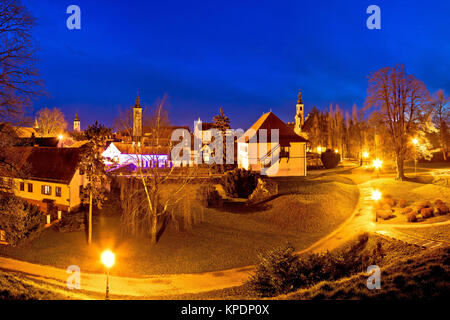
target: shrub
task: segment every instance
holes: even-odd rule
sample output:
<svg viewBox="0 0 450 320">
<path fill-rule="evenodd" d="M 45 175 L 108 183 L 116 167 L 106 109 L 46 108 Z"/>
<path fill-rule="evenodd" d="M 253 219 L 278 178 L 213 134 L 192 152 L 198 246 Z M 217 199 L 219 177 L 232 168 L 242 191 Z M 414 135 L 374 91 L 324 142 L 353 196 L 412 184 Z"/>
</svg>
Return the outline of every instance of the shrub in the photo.
<svg viewBox="0 0 450 320">
<path fill-rule="evenodd" d="M 409 212 L 408 214 L 407 212 L 406 218 L 408 222 L 417 222 L 417 214 L 414 212 Z"/>
<path fill-rule="evenodd" d="M 375 250 L 371 253 L 363 251 L 368 241 L 368 235 L 364 234 L 358 237 L 358 241 L 348 249 L 333 253 L 328 252 L 319 254 L 313 254 L 303 257 L 299 257 L 295 255 L 293 247 L 289 245 L 277 248 L 264 255 L 260 255 L 255 274 L 251 276 L 248 284 L 251 291 L 255 294 L 262 297 L 274 296 L 287 293 L 302 288 L 311 286 L 321 281 L 330 281 L 339 279 L 350 275 L 354 273 L 363 271 L 365 266 L 376 263 L 385 256 L 380 243 Z"/>
<path fill-rule="evenodd" d="M 222 178 L 221 183 L 224 189 L 228 196 L 236 198 L 248 198 L 253 192 L 256 188 L 258 179 L 258 175 L 250 170 L 240 169 L 235 169 L 225 173 L 225 174 Z"/>
<path fill-rule="evenodd" d="M 394 207 L 396 203 L 396 201 L 392 198 L 384 198 L 383 202 L 391 207 Z"/>
<path fill-rule="evenodd" d="M 407 214 L 413 211 L 413 208 L 409 207 L 405 207 L 407 208 L 404 208 L 401 210 L 400 211 L 401 214 Z"/>
<path fill-rule="evenodd" d="M 326 169 L 336 168 L 339 163 L 341 159 L 339 154 L 337 153 L 336 153 L 330 149 L 327 149 L 326 151 L 321 154 L 321 159 L 322 163 Z"/>
<path fill-rule="evenodd" d="M 436 213 L 440 215 L 446 215 L 449 211 L 448 205 L 447 207 L 444 203 L 436 205 Z"/>
<path fill-rule="evenodd" d="M 407 201 L 404 199 L 399 199 L 397 203 L 397 206 L 401 208 L 405 208 L 407 204 Z"/>
<path fill-rule="evenodd" d="M 288 244 L 288 245 L 276 248 L 264 254 L 259 254 L 259 262 L 256 269 L 255 274 L 251 276 L 248 283 L 250 291 L 259 296 L 266 297 L 287 293 L 300 287 L 302 279 L 298 278 L 298 257 L 294 252 L 294 248 Z"/>
<path fill-rule="evenodd" d="M 445 204 L 442 200 L 438 199 L 436 199 L 434 203 L 436 206 L 442 205 L 446 205 Z"/>
<path fill-rule="evenodd" d="M 257 186 L 253 192 L 249 197 L 247 203 L 253 205 L 259 203 L 268 199 L 278 194 L 278 184 L 274 181 L 270 179 L 265 179 L 259 178 L 258 181 Z"/>
<path fill-rule="evenodd" d="M 433 217 L 433 210 L 434 212 L 433 208 L 422 208 L 420 211 L 420 215 L 421 213 L 422 217 L 426 219 L 427 218 Z"/>
<path fill-rule="evenodd" d="M 24 200 L 11 195 L 2 195 L 0 198 L 0 229 L 5 231 L 6 236 L 6 240 L 8 243 L 15 244 L 21 240 L 26 238 L 39 229 L 44 225 L 44 217 L 37 206 L 30 204 Z"/>
<path fill-rule="evenodd" d="M 219 193 L 213 184 L 208 184 L 200 187 L 197 191 L 197 199 L 203 207 L 219 208 L 223 206 L 223 200 Z"/>
<path fill-rule="evenodd" d="M 420 213 L 421 209 L 426 208 L 427 208 L 431 207 L 431 203 L 428 201 L 423 201 L 416 203 L 415 207 L 416 207 L 417 212 Z"/>
<path fill-rule="evenodd" d="M 392 217 L 393 215 L 392 216 L 392 212 L 389 208 L 388 210 L 384 209 L 385 210 L 377 210 L 377 216 L 382 219 L 386 220 Z"/>
</svg>

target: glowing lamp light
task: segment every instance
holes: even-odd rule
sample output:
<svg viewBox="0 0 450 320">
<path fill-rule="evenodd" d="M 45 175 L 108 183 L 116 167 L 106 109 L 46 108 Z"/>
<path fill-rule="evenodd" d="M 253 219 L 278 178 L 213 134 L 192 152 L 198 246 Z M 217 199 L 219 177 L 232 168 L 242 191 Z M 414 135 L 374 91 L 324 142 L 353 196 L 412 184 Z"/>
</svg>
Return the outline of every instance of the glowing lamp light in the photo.
<svg viewBox="0 0 450 320">
<path fill-rule="evenodd" d="M 338 149 L 335 149 L 334 152 L 337 153 L 338 153 Z"/>
<path fill-rule="evenodd" d="M 110 268 L 115 264 L 115 254 L 109 250 L 105 250 L 101 255 L 101 261 L 105 266 L 105 267 L 109 269 Z"/>
<path fill-rule="evenodd" d="M 367 152 L 363 152 L 363 158 L 368 158 L 369 157 L 369 153 Z"/>
<path fill-rule="evenodd" d="M 373 166 L 377 169 L 381 168 L 382 164 L 382 160 L 378 159 L 375 159 L 373 162 Z"/>
<path fill-rule="evenodd" d="M 320 153 L 321 153 L 322 149 L 319 145 L 317 148 L 317 152 Z"/>
<path fill-rule="evenodd" d="M 382 195 L 382 193 L 378 190 L 374 190 L 373 189 L 372 194 L 371 196 L 372 200 L 377 201 L 381 199 Z"/>
<path fill-rule="evenodd" d="M 412 141 L 413 144 L 416 145 L 417 145 L 419 141 L 418 140 L 417 138 L 413 138 Z"/>
<path fill-rule="evenodd" d="M 58 138 L 60 140 L 61 140 L 65 137 L 63 135 L 59 135 Z"/>
</svg>

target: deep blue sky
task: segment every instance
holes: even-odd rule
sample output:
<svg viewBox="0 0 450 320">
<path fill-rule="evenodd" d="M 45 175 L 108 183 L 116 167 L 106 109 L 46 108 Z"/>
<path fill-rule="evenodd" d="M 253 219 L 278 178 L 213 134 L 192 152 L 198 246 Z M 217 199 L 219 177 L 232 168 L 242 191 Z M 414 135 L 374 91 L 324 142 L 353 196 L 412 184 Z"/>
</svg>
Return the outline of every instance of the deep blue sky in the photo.
<svg viewBox="0 0 450 320">
<path fill-rule="evenodd" d="M 84 127 L 96 120 L 111 126 L 119 110 L 133 106 L 137 88 L 144 104 L 151 105 L 166 93 L 172 122 L 192 126 L 193 121 L 199 117 L 209 122 L 221 105 L 232 120 L 232 127 L 247 129 L 262 113 L 271 110 L 285 121 L 293 121 L 298 88 L 301 88 L 307 112 L 313 105 L 326 109 L 331 102 L 348 109 L 355 103 L 361 107 L 366 95 L 368 73 L 400 62 L 406 65 L 408 71 L 424 81 L 431 93 L 442 87 L 450 94 L 450 1 L 397 1 L 391 0 L 315 1 L 243 1 L 223 1 L 167 0 L 163 1 L 75 0 L 22 0 L 38 20 L 34 35 L 39 44 L 39 67 L 50 98 L 40 98 L 35 104 L 35 110 L 45 106 L 62 108 L 70 125 L 77 110 Z M 75 3 L 81 7 L 81 30 L 68 30 L 66 26 L 66 7 Z M 381 7 L 381 30 L 366 29 L 366 9 L 371 3 Z"/>
</svg>

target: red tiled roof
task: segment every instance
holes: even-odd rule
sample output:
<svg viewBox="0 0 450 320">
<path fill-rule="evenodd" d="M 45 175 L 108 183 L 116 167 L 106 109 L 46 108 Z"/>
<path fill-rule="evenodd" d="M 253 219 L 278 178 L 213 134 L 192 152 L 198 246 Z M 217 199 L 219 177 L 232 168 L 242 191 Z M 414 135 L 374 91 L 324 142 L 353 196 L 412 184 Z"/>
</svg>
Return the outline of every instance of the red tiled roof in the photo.
<svg viewBox="0 0 450 320">
<path fill-rule="evenodd" d="M 275 129 L 279 129 L 279 140 L 280 144 L 285 145 L 291 142 L 307 142 L 307 140 L 300 136 L 295 133 L 293 129 L 292 129 L 281 120 L 272 112 L 269 112 L 264 114 L 252 125 L 250 129 L 245 132 L 238 140 L 238 142 L 244 142 L 248 143 L 253 136 L 258 135 L 258 131 L 262 129 L 267 130 L 267 141 L 270 142 L 271 130 Z"/>
<path fill-rule="evenodd" d="M 81 158 L 81 149 L 77 148 L 63 148 L 41 147 L 10 147 L 5 153 L 6 157 L 6 161 L 15 161 L 15 170 L 5 174 L 5 175 L 19 178 L 57 182 L 68 184 L 75 173 Z M 20 159 L 16 159 L 19 154 Z"/>
</svg>

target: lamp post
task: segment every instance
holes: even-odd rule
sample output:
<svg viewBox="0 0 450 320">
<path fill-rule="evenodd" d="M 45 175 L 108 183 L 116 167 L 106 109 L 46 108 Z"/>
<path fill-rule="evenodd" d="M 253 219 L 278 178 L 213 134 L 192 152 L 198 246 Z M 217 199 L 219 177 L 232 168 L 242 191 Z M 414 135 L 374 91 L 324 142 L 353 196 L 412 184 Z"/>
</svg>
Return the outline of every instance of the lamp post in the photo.
<svg viewBox="0 0 450 320">
<path fill-rule="evenodd" d="M 377 172 L 377 178 L 379 178 L 379 169 L 381 168 L 382 164 L 382 160 L 378 159 L 375 159 L 373 162 L 373 166 L 374 166 Z"/>
<path fill-rule="evenodd" d="M 414 151 L 415 157 L 414 155 L 415 171 L 415 176 L 417 176 L 417 151 L 418 139 L 413 137 L 412 142 L 415 148 L 415 153 Z"/>
<path fill-rule="evenodd" d="M 106 268 L 107 277 L 106 280 L 106 287 L 105 300 L 109 300 L 109 269 L 114 265 L 115 261 L 115 254 L 109 250 L 105 250 L 101 255 L 101 262 L 103 263 Z"/>
<path fill-rule="evenodd" d="M 380 200 L 382 196 L 381 192 L 378 190 L 373 190 L 372 193 L 371 198 L 376 202 Z M 375 211 L 375 222 L 377 222 L 378 221 L 377 210 L 373 210 Z"/>
<path fill-rule="evenodd" d="M 366 151 L 365 150 L 362 154 L 361 164 L 362 166 L 365 160 L 366 162 L 369 156 L 369 153 Z"/>
</svg>

